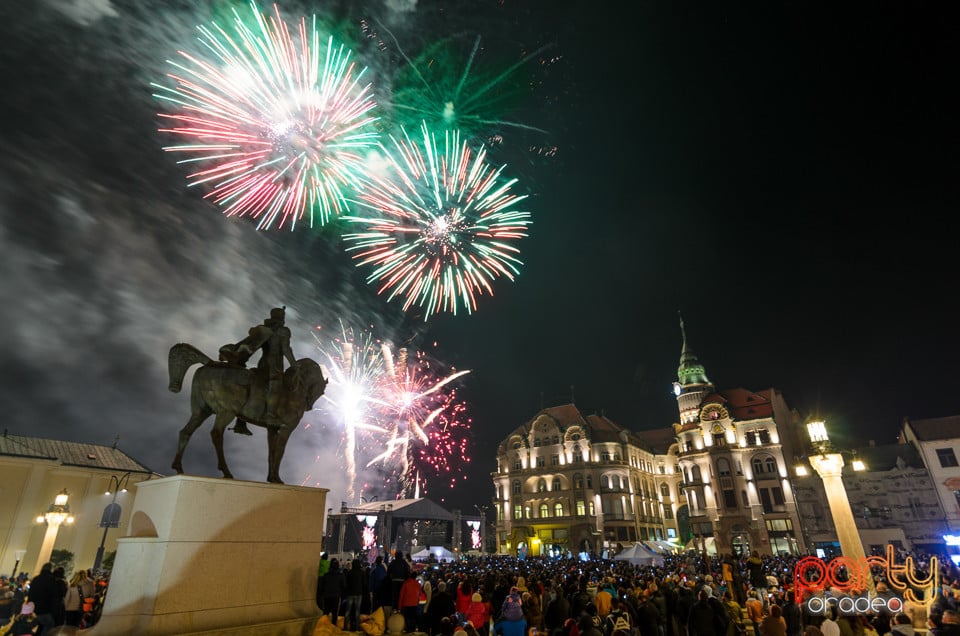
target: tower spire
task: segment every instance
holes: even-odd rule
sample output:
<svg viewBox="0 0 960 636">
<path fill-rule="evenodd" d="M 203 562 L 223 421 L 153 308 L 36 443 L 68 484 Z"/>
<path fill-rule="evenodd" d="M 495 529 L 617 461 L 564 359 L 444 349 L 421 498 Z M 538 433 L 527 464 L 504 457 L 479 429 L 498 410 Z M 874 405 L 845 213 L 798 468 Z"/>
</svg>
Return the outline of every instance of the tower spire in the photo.
<svg viewBox="0 0 960 636">
<path fill-rule="evenodd" d="M 706 374 L 703 366 L 688 345 L 684 322 L 680 311 L 678 310 L 682 339 L 682 348 L 678 370 L 678 381 L 681 386 L 696 385 L 706 385 L 711 384 Z"/>
</svg>

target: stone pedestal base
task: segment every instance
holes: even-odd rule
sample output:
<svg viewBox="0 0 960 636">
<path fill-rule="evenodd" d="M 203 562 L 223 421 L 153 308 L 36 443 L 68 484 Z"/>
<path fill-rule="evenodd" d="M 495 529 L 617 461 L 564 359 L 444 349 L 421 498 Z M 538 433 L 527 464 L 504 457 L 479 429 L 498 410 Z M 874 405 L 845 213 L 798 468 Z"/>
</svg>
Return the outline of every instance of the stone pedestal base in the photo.
<svg viewBox="0 0 960 636">
<path fill-rule="evenodd" d="M 310 636 L 319 614 L 315 599 L 327 490 L 252 482 L 178 475 L 139 483 L 128 536 L 120 538 L 102 617 L 96 625 L 82 633 L 99 636 L 136 634 L 140 636 L 191 635 L 217 636 L 258 634 Z"/>
</svg>

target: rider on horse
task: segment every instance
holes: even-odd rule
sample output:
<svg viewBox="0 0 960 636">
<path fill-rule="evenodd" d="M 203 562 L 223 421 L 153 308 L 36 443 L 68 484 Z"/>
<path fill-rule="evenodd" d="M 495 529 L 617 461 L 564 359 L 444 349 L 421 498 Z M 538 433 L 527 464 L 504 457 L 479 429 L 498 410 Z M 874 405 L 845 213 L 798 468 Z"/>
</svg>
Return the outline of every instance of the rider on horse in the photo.
<svg viewBox="0 0 960 636">
<path fill-rule="evenodd" d="M 299 371 L 290 344 L 290 330 L 285 325 L 285 307 L 271 309 L 269 318 L 265 319 L 263 324 L 252 327 L 249 331 L 247 337 L 235 344 L 224 345 L 219 351 L 219 359 L 224 362 L 244 367 L 249 359 L 258 349 L 262 352 L 257 369 L 266 374 L 267 382 L 265 422 L 267 426 L 280 426 L 277 410 L 283 390 L 283 363 L 286 358 L 290 366 Z M 252 435 L 244 420 L 238 418 L 233 430 L 237 434 Z"/>
</svg>

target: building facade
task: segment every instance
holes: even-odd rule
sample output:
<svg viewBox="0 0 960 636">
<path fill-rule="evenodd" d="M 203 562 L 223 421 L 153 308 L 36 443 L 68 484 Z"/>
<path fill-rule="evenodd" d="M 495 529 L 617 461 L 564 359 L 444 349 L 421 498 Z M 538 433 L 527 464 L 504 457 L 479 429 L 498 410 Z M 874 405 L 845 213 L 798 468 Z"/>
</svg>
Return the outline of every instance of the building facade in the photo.
<svg viewBox="0 0 960 636">
<path fill-rule="evenodd" d="M 37 519 L 50 509 L 58 494 L 66 492 L 73 523 L 61 525 L 54 538 L 53 549 L 67 550 L 74 554 L 74 568 L 93 568 L 98 549 L 102 543 L 106 554 L 116 550 L 117 539 L 128 526 L 136 487 L 139 482 L 159 476 L 115 447 L 5 434 L 0 439 L 0 572 L 10 574 L 16 569 L 32 575 L 38 573 L 47 533 L 46 521 L 38 523 Z M 100 524 L 106 510 L 112 503 L 119 512 L 116 529 L 103 528 Z"/>
<path fill-rule="evenodd" d="M 937 496 L 945 515 L 945 532 L 954 535 L 960 534 L 960 463 L 957 458 L 960 454 L 960 416 L 927 419 L 904 420 L 900 438 L 902 442 L 913 445 L 917 450 L 930 476 Z"/>
<path fill-rule="evenodd" d="M 755 550 L 764 554 L 799 554 L 806 550 L 790 476 L 792 459 L 795 455 L 795 436 L 799 415 L 789 409 L 781 393 L 773 389 L 755 392 L 742 389 L 717 391 L 688 344 L 685 331 L 681 322 L 683 342 L 677 382 L 673 383 L 681 422 L 674 425 L 678 447 L 678 464 L 685 504 L 680 510 L 682 535 L 690 537 L 698 550 L 714 554 L 745 554 Z"/>
<path fill-rule="evenodd" d="M 644 439 L 601 415 L 584 416 L 572 403 L 542 410 L 528 422 L 513 430 L 498 447 L 497 469 L 492 475 L 495 494 L 494 503 L 498 551 L 511 554 L 552 555 L 603 552 L 642 540 L 664 542 L 677 536 L 676 506 L 678 499 L 677 476 L 666 452 L 658 454 Z"/>
</svg>

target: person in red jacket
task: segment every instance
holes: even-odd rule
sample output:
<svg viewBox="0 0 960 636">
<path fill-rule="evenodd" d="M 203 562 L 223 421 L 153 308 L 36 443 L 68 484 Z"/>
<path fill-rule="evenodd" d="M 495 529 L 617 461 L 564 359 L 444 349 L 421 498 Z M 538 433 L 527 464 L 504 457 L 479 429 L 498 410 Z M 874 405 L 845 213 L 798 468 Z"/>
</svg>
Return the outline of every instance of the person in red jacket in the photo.
<svg viewBox="0 0 960 636">
<path fill-rule="evenodd" d="M 466 619 L 469 622 L 482 634 L 487 634 L 489 630 L 489 623 L 490 615 L 488 605 L 484 603 L 481 594 L 475 591 L 472 595 L 470 604 L 468 605 L 465 613 Z"/>
<path fill-rule="evenodd" d="M 417 628 L 418 611 L 421 592 L 421 588 L 416 576 L 416 572 L 410 571 L 407 578 L 401 585 L 399 592 L 397 607 L 405 619 L 404 632 L 414 632 Z"/>
</svg>

